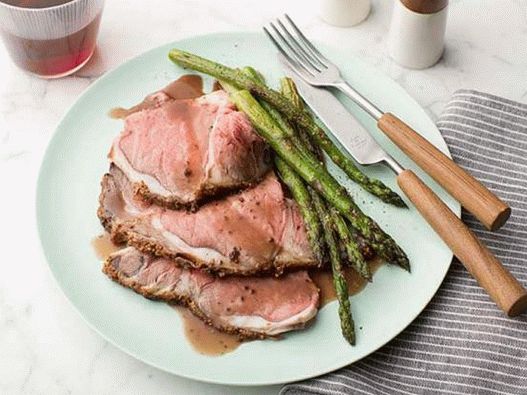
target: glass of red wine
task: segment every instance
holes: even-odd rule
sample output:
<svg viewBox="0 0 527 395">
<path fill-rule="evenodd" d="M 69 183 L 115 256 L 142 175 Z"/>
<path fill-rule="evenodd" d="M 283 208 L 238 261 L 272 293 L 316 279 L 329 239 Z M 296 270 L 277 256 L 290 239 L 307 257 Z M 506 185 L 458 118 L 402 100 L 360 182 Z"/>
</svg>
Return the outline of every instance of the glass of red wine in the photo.
<svg viewBox="0 0 527 395">
<path fill-rule="evenodd" d="M 88 62 L 94 51 L 101 17 L 104 4 L 104 0 L 0 0 L 0 34 L 6 47 L 14 62 L 21 68 L 40 77 L 47 78 L 59 78 L 73 73 L 78 70 Z"/>
</svg>

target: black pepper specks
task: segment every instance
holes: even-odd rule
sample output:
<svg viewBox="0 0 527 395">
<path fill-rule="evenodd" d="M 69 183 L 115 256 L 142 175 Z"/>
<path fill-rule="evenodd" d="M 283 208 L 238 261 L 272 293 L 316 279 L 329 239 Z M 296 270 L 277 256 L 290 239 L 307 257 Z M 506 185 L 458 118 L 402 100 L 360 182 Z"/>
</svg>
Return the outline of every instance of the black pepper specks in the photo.
<svg viewBox="0 0 527 395">
<path fill-rule="evenodd" d="M 232 251 L 229 254 L 229 258 L 230 258 L 232 262 L 237 263 L 239 262 L 240 253 L 240 249 L 236 247 L 234 247 Z"/>
</svg>

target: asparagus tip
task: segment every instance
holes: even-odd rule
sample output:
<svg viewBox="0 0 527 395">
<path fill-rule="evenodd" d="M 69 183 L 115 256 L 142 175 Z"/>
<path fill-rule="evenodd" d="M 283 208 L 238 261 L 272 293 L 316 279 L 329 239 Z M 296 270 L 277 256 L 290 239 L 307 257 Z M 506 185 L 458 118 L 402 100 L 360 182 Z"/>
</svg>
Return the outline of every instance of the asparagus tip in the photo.
<svg viewBox="0 0 527 395">
<path fill-rule="evenodd" d="M 394 193 L 393 199 L 388 203 L 390 203 L 395 206 L 400 208 L 404 208 L 408 209 L 408 206 L 400 196 Z"/>
<path fill-rule="evenodd" d="M 174 48 L 170 50 L 168 54 L 169 59 L 175 62 L 177 61 L 178 55 L 181 52 L 178 49 Z"/>
<path fill-rule="evenodd" d="M 372 282 L 372 276 L 371 271 L 366 263 L 360 270 L 356 270 L 358 269 L 354 267 L 354 268 L 362 278 L 366 279 L 368 282 Z"/>
<path fill-rule="evenodd" d="M 401 260 L 401 259 L 396 262 L 392 262 L 394 263 L 398 266 L 405 270 L 406 271 L 410 273 L 411 271 L 411 267 L 409 261 L 404 259 Z"/>
</svg>

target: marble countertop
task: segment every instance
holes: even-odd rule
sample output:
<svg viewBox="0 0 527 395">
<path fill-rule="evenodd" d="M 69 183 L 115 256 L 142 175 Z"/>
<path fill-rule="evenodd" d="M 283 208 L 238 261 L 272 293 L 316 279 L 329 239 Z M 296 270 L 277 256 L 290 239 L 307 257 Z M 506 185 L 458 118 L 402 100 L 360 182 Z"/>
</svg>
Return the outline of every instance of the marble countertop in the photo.
<svg viewBox="0 0 527 395">
<path fill-rule="evenodd" d="M 98 394 L 191 394 L 276 394 L 280 387 L 236 388 L 203 384 L 179 378 L 145 365 L 110 345 L 89 327 L 66 299 L 51 276 L 39 247 L 34 218 L 34 192 L 40 160 L 57 123 L 74 100 L 100 75 L 130 58 L 160 44 L 197 34 L 210 32 L 256 30 L 269 19 L 286 11 L 292 15 L 311 37 L 329 44 L 337 42 L 342 51 L 354 52 L 389 75 L 410 92 L 435 120 L 451 95 L 457 88 L 473 88 L 527 102 L 527 2 L 520 0 L 452 0 L 447 30 L 447 48 L 442 60 L 435 67 L 422 71 L 406 70 L 393 63 L 386 54 L 386 39 L 392 3 L 384 0 L 374 1 L 373 14 L 361 25 L 347 29 L 327 26 L 316 15 L 315 3 L 296 0 L 225 0 L 220 2 L 212 0 L 136 0 L 111 0 L 106 5 L 96 54 L 87 66 L 74 76 L 54 81 L 46 81 L 30 76 L 14 67 L 0 43 L 0 177 L 3 187 L 0 197 L 3 224 L 0 235 L 3 254 L 0 286 L 0 394 L 58 394 L 75 393 Z"/>
</svg>

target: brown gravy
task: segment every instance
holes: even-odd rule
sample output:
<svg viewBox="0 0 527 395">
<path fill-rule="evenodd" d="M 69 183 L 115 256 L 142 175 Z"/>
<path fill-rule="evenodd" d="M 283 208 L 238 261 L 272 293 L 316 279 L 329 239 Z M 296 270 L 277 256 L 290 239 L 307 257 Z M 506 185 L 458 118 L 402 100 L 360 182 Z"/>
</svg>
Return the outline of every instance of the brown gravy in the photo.
<svg viewBox="0 0 527 395">
<path fill-rule="evenodd" d="M 173 307 L 179 314 L 183 322 L 185 336 L 194 349 L 201 354 L 211 356 L 220 356 L 233 351 L 240 346 L 242 342 L 238 336 L 221 332 L 205 323 L 194 315 L 188 308 L 173 305 Z M 336 295 L 333 285 L 331 271 L 314 271 L 309 274 L 317 286 L 320 290 L 320 307 L 336 299 Z M 345 274 L 348 284 L 349 295 L 356 294 L 363 290 L 368 282 L 362 278 L 351 268 L 345 268 Z M 375 258 L 369 262 L 372 274 L 381 266 L 382 260 Z"/>
<path fill-rule="evenodd" d="M 183 322 L 184 332 L 187 339 L 194 349 L 201 354 L 211 356 L 220 356 L 233 351 L 242 343 L 238 336 L 221 332 L 205 323 L 194 315 L 188 308 L 173 305 L 173 307 L 179 314 Z"/>
<path fill-rule="evenodd" d="M 122 248 L 112 242 L 109 234 L 106 231 L 105 233 L 97 236 L 92 239 L 91 243 L 95 253 L 97 257 L 101 260 L 106 260 L 110 254 Z"/>
<path fill-rule="evenodd" d="M 180 306 L 175 305 L 171 306 L 177 311 L 181 318 L 183 323 L 185 337 L 194 349 L 201 354 L 209 356 L 221 356 L 233 351 L 239 347 L 242 342 L 238 336 L 222 332 L 208 325 L 194 315 L 188 308 Z M 320 308 L 337 299 L 333 284 L 332 276 L 329 270 L 322 271 L 310 271 L 310 277 L 320 290 Z M 112 242 L 109 234 L 106 232 L 93 238 L 91 243 L 97 257 L 102 260 L 107 259 L 109 255 L 122 248 Z M 345 275 L 348 285 L 348 291 L 351 296 L 362 291 L 367 284 L 367 281 L 360 277 L 352 268 L 345 267 Z M 373 274 L 381 266 L 382 260 L 375 258 L 369 262 L 370 268 Z"/>
<path fill-rule="evenodd" d="M 203 87 L 203 80 L 201 76 L 191 74 L 187 74 L 182 76 L 165 87 L 162 91 L 174 99 L 191 99 L 199 97 L 204 94 Z"/>
<path fill-rule="evenodd" d="M 199 97 L 203 95 L 203 78 L 198 75 L 188 74 L 182 76 L 159 91 L 162 91 L 173 99 L 191 99 Z M 133 113 L 156 106 L 156 100 L 149 95 L 140 103 L 128 109 L 119 107 L 110 110 L 109 115 L 111 118 L 118 119 L 123 119 Z"/>
<path fill-rule="evenodd" d="M 310 271 L 310 277 L 320 290 L 320 308 L 332 301 L 336 300 L 336 296 L 331 271 L 327 270 L 322 271 Z M 364 279 L 354 270 L 346 266 L 344 273 L 348 284 L 348 289 L 349 295 L 355 295 L 362 291 L 368 283 L 368 281 Z M 375 258 L 369 262 L 370 268 L 373 274 L 381 266 L 382 262 L 379 258 Z"/>
</svg>

